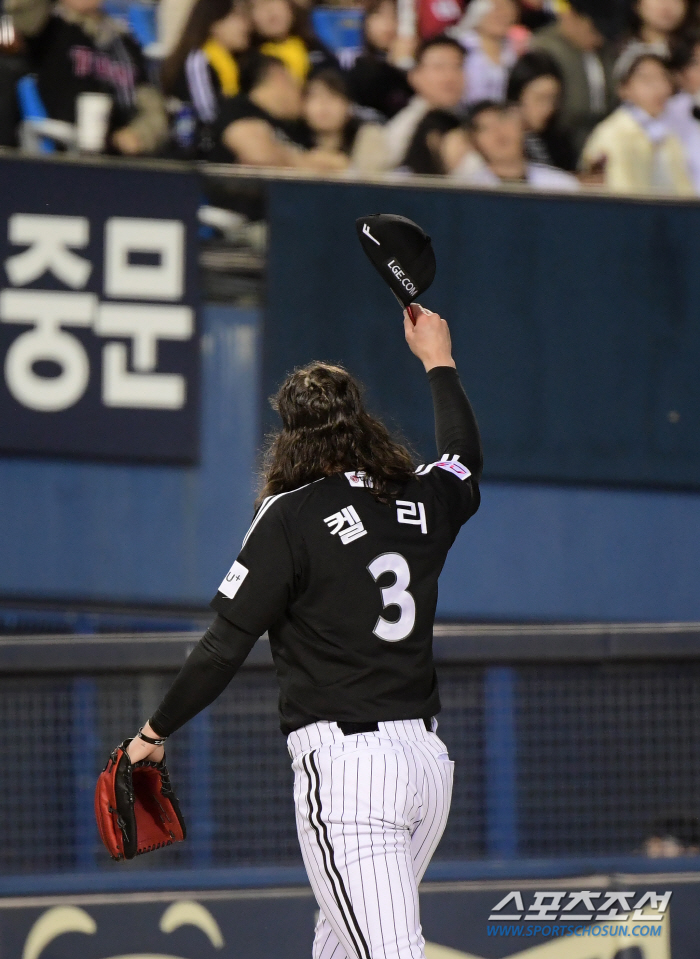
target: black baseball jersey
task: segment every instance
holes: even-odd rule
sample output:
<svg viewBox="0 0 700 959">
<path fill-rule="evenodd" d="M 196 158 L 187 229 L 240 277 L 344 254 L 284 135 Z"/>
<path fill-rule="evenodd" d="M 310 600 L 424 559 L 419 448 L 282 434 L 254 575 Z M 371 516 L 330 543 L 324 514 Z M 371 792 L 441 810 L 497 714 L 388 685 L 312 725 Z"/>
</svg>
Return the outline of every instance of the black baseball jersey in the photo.
<svg viewBox="0 0 700 959">
<path fill-rule="evenodd" d="M 264 500 L 246 536 L 240 553 L 221 585 L 211 606 L 231 623 L 254 636 L 268 631 L 280 688 L 280 712 L 285 733 L 317 720 L 360 722 L 429 717 L 441 708 L 432 656 L 432 633 L 438 593 L 438 579 L 449 549 L 461 527 L 479 507 L 478 485 L 458 456 L 445 456 L 442 460 L 419 468 L 415 476 L 389 504 L 377 501 L 362 474 L 352 472 L 331 476 Z"/>
</svg>

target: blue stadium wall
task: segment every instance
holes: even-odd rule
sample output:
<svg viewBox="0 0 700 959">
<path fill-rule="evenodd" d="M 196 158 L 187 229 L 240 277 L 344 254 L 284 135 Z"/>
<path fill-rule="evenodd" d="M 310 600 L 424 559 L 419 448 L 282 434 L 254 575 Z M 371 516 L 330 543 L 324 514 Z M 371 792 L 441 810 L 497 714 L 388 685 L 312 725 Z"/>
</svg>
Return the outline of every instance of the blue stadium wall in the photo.
<svg viewBox="0 0 700 959">
<path fill-rule="evenodd" d="M 260 445 L 262 405 L 260 316 L 256 312 L 211 305 L 204 309 L 202 349 L 203 374 L 201 460 L 197 467 L 150 466 L 4 458 L 0 463 L 0 594 L 15 597 L 104 600 L 146 603 L 205 604 L 235 555 L 251 517 L 256 457 Z M 700 560 L 700 495 L 692 492 L 624 489 L 485 480 L 481 510 L 460 534 L 441 578 L 439 614 L 444 618 L 700 620 L 700 593 L 697 588 Z"/>
<path fill-rule="evenodd" d="M 0 598 L 205 605 L 234 557 L 251 517 L 259 446 L 273 415 L 264 401 L 287 370 L 312 358 L 344 362 L 367 383 L 370 406 L 403 432 L 424 459 L 433 455 L 432 414 L 425 376 L 402 342 L 401 317 L 388 291 L 363 257 L 354 232 L 354 218 L 371 210 L 392 210 L 415 218 L 432 234 L 439 270 L 426 302 L 450 319 L 456 358 L 481 423 L 485 452 L 482 509 L 459 536 L 442 575 L 439 609 L 442 618 L 543 619 L 700 620 L 700 394 L 697 371 L 700 366 L 700 203 L 635 202 L 591 197 L 553 197 L 431 188 L 289 181 L 266 182 L 270 234 L 265 313 L 217 305 L 203 307 L 200 457 L 196 467 L 0 457 Z M 115 167 L 110 203 L 121 211 L 134 191 Z M 167 210 L 194 218 L 178 192 L 169 191 Z M 82 168 L 61 163 L 61 175 L 83 176 Z M 184 172 L 191 194 L 197 194 L 196 174 Z M 90 217 L 108 215 L 98 202 Z"/>
</svg>

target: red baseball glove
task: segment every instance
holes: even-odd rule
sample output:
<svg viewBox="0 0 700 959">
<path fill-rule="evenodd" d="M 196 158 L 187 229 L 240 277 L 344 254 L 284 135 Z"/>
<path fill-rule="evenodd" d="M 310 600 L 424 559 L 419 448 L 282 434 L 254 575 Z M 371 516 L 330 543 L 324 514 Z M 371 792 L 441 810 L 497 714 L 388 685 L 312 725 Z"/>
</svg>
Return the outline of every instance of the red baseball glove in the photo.
<svg viewBox="0 0 700 959">
<path fill-rule="evenodd" d="M 164 759 L 159 762 L 145 760 L 132 763 L 126 750 L 131 740 L 127 739 L 112 752 L 103 771 L 98 778 L 95 795 L 95 810 L 97 823 L 102 841 L 114 860 L 132 859 L 137 855 L 186 839 L 186 827 L 172 786 Z"/>
</svg>

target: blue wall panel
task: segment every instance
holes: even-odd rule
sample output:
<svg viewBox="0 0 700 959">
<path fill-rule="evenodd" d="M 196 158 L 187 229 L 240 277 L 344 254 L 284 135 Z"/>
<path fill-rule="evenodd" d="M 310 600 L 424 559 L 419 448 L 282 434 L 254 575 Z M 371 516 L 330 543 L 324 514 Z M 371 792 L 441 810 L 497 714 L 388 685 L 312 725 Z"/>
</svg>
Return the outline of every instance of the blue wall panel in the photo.
<svg viewBox="0 0 700 959">
<path fill-rule="evenodd" d="M 432 236 L 437 259 L 436 281 L 422 299 L 450 321 L 454 354 L 481 425 L 485 446 L 485 476 L 490 479 L 700 488 L 700 323 L 697 316 L 700 292 L 700 203 L 656 203 L 592 197 L 556 197 L 399 186 L 281 181 L 270 185 L 270 244 L 263 369 L 264 387 L 270 392 L 285 370 L 313 358 L 344 362 L 366 383 L 373 407 L 403 430 L 425 457 L 434 449 L 427 385 L 420 365 L 406 348 L 396 302 L 362 252 L 355 233 L 354 218 L 375 211 L 400 213 L 418 221 Z"/>
<path fill-rule="evenodd" d="M 201 463 L 196 467 L 161 467 L 52 460 L 0 459 L 0 594 L 180 603 L 208 602 L 237 551 L 252 514 L 255 446 L 259 432 L 256 312 L 211 306 L 204 310 L 202 428 Z"/>
<path fill-rule="evenodd" d="M 0 594 L 54 598 L 90 598 L 117 601 L 198 604 L 207 603 L 238 548 L 251 517 L 256 449 L 259 442 L 260 377 L 258 372 L 256 313 L 210 306 L 204 311 L 202 459 L 198 468 L 134 466 L 54 460 L 0 459 Z M 439 616 L 446 618 L 700 620 L 700 498 L 697 494 L 489 482 L 484 484 L 481 510 L 462 531 L 448 559 L 440 584 Z"/>
<path fill-rule="evenodd" d="M 449 556 L 440 581 L 439 615 L 446 619 L 462 617 L 514 619 L 649 620 L 700 620 L 700 495 L 689 493 L 649 492 L 499 483 L 483 483 L 481 509 L 462 530 Z"/>
</svg>

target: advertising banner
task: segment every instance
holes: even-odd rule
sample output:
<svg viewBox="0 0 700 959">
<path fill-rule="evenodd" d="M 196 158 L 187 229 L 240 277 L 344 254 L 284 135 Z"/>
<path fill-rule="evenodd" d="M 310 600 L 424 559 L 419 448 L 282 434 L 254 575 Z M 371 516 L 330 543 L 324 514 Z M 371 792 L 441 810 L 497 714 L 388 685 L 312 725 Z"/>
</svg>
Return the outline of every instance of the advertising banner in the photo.
<svg viewBox="0 0 700 959">
<path fill-rule="evenodd" d="M 697 959 L 700 875 L 641 877 L 590 876 L 564 880 L 513 883 L 510 889 L 502 882 L 425 883 L 421 889 L 421 907 L 426 959 Z M 4 959 L 186 959 L 310 959 L 317 905 L 308 887 L 270 889 L 249 889 L 172 893 L 126 893 L 0 900 L 0 949 Z"/>
<path fill-rule="evenodd" d="M 198 452 L 199 358 L 197 330 L 196 218 L 199 185 L 194 174 L 172 170 L 4 159 L 0 162 L 0 452 L 76 457 L 194 463 Z"/>
</svg>

